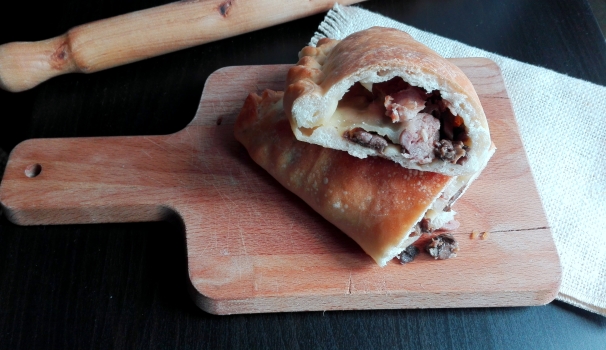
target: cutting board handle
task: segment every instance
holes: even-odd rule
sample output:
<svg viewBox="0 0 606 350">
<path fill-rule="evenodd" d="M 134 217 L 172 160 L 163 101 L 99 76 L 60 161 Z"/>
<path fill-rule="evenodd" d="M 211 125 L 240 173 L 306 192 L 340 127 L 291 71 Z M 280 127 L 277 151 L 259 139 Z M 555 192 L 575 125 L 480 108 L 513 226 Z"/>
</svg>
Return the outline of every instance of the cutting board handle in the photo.
<svg viewBox="0 0 606 350">
<path fill-rule="evenodd" d="M 171 135 L 161 136 L 114 137 L 55 139 L 32 139 L 20 143 L 11 153 L 0 188 L 0 200 L 5 214 L 12 222 L 23 225 L 159 221 L 173 216 L 177 212 L 170 207 L 167 188 L 173 188 L 177 185 L 169 169 L 175 166 L 170 150 L 165 141 Z"/>
<path fill-rule="evenodd" d="M 282 23 L 325 11 L 333 6 L 335 0 L 320 0 L 316 1 L 300 0 L 251 0 L 247 1 L 227 0 L 184 0 L 148 9 L 93 22 L 73 28 L 62 36 L 38 42 L 17 42 L 0 45 L 0 88 L 14 92 L 27 90 L 55 76 L 73 72 L 90 73 L 133 62 Z M 339 0 L 340 4 L 352 4 L 363 0 Z"/>
</svg>

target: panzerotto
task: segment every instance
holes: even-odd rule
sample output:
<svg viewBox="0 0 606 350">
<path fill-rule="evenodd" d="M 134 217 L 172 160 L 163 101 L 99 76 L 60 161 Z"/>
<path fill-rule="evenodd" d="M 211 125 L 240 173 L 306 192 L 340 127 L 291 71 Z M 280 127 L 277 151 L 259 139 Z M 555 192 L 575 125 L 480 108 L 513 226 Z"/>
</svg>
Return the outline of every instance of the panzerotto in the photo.
<svg viewBox="0 0 606 350">
<path fill-rule="evenodd" d="M 236 139 L 244 145 L 252 159 L 276 179 L 281 185 L 301 198 L 318 213 L 358 243 L 366 253 L 374 259 L 378 265 L 384 266 L 418 239 L 423 232 L 430 232 L 438 228 L 453 229 L 458 227 L 451 205 L 460 197 L 479 172 L 472 175 L 452 176 L 403 168 L 394 162 L 378 157 L 363 159 L 355 158 L 344 152 L 296 140 L 283 108 L 283 93 L 267 90 L 260 96 L 254 93 L 249 95 L 235 123 L 234 132 Z"/>
</svg>

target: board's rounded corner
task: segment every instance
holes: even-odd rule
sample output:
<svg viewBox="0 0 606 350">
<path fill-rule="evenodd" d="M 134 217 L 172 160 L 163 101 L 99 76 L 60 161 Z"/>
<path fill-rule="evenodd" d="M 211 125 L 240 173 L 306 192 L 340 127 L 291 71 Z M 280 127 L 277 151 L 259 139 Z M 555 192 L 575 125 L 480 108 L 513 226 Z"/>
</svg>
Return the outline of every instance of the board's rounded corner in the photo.
<svg viewBox="0 0 606 350">
<path fill-rule="evenodd" d="M 542 300 L 544 305 L 548 304 L 555 300 L 559 294 L 561 288 L 563 275 L 562 266 L 560 256 L 557 251 L 557 247 L 555 246 L 555 242 L 553 238 L 553 233 L 551 227 L 548 226 L 547 229 L 552 237 L 551 241 L 554 248 L 553 253 L 553 257 L 557 262 L 557 268 L 554 272 L 553 279 L 549 289 L 544 293 L 544 297 Z M 546 214 L 544 208 L 543 202 L 541 200 L 541 204 L 543 208 L 543 214 L 546 218 Z"/>
<path fill-rule="evenodd" d="M 561 286 L 562 280 L 562 276 L 561 265 L 556 276 L 554 276 L 554 281 L 545 290 L 538 292 L 536 300 L 538 305 L 546 305 L 552 302 L 557 299 Z"/>
<path fill-rule="evenodd" d="M 293 64 L 271 64 L 267 65 L 256 65 L 226 66 L 213 71 L 205 80 L 196 113 L 186 127 L 178 132 L 182 132 L 189 127 L 199 125 L 215 126 L 232 123 L 242 106 L 246 97 L 251 92 L 260 92 L 268 88 L 274 90 L 283 90 L 286 73 Z"/>
<path fill-rule="evenodd" d="M 189 287 L 188 289 L 190 297 L 196 306 L 202 310 L 208 313 L 215 315 L 225 315 L 229 313 L 222 312 L 221 301 L 205 295 L 203 291 L 196 287 L 189 277 Z"/>
<path fill-rule="evenodd" d="M 17 215 L 17 211 L 12 209 L 11 206 L 6 204 L 5 201 L 2 196 L 2 189 L 0 186 L 0 215 L 2 215 L 6 217 L 11 223 L 22 226 L 26 226 L 29 224 L 28 223 L 21 220 L 19 215 Z"/>
</svg>

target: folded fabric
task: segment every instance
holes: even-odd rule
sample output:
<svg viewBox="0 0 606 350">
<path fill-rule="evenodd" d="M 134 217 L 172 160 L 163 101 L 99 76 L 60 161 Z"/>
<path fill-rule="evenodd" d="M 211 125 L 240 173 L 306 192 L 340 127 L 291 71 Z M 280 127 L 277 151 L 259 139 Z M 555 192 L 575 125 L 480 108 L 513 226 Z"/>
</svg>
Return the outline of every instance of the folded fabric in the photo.
<svg viewBox="0 0 606 350">
<path fill-rule="evenodd" d="M 500 66 L 506 87 L 509 93 L 534 178 L 550 224 L 562 265 L 562 283 L 557 299 L 606 316 L 606 235 L 602 233 L 606 225 L 606 216 L 601 213 L 601 200 L 606 194 L 606 119 L 602 115 L 606 110 L 606 87 L 566 76 L 553 71 L 504 57 L 400 23 L 380 15 L 355 7 L 344 7 L 337 4 L 328 14 L 309 44 L 314 45 L 323 37 L 342 39 L 352 33 L 375 26 L 393 27 L 407 32 L 416 39 L 445 57 L 485 57 L 493 60 Z M 597 115 L 592 116 L 586 111 L 591 111 Z M 574 119 L 574 129 L 570 124 Z"/>
</svg>

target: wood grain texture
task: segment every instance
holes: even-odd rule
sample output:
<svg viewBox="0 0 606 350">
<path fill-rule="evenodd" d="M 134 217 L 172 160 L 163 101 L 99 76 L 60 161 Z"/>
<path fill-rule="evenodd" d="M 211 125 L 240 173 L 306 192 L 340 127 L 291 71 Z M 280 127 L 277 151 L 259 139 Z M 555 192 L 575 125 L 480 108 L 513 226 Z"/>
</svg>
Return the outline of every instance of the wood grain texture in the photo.
<svg viewBox="0 0 606 350">
<path fill-rule="evenodd" d="M 235 67 L 222 68 L 208 78 L 196 117 L 185 129 L 172 135 L 29 140 L 17 146 L 11 154 L 0 190 L 0 199 L 8 217 L 21 225 L 146 221 L 162 220 L 176 212 L 185 224 L 189 275 L 195 302 L 206 311 L 219 314 L 314 310 L 509 306 L 543 304 L 553 300 L 558 289 L 560 277 L 559 261 L 525 155 L 510 104 L 497 66 L 487 59 L 454 59 L 474 83 L 486 112 L 497 152 L 484 172 L 455 206 L 461 226 L 455 233 L 462 249 L 457 259 L 434 261 L 425 255 L 405 267 L 394 261 L 380 269 L 353 242 L 287 191 L 255 164 L 233 137 L 233 123 L 246 95 L 266 88 L 281 89 L 287 65 Z M 469 240 L 469 234 L 473 229 L 492 232 L 488 240 Z M 33 164 L 41 164 L 41 174 L 32 178 L 25 176 L 25 169 Z"/>
</svg>

